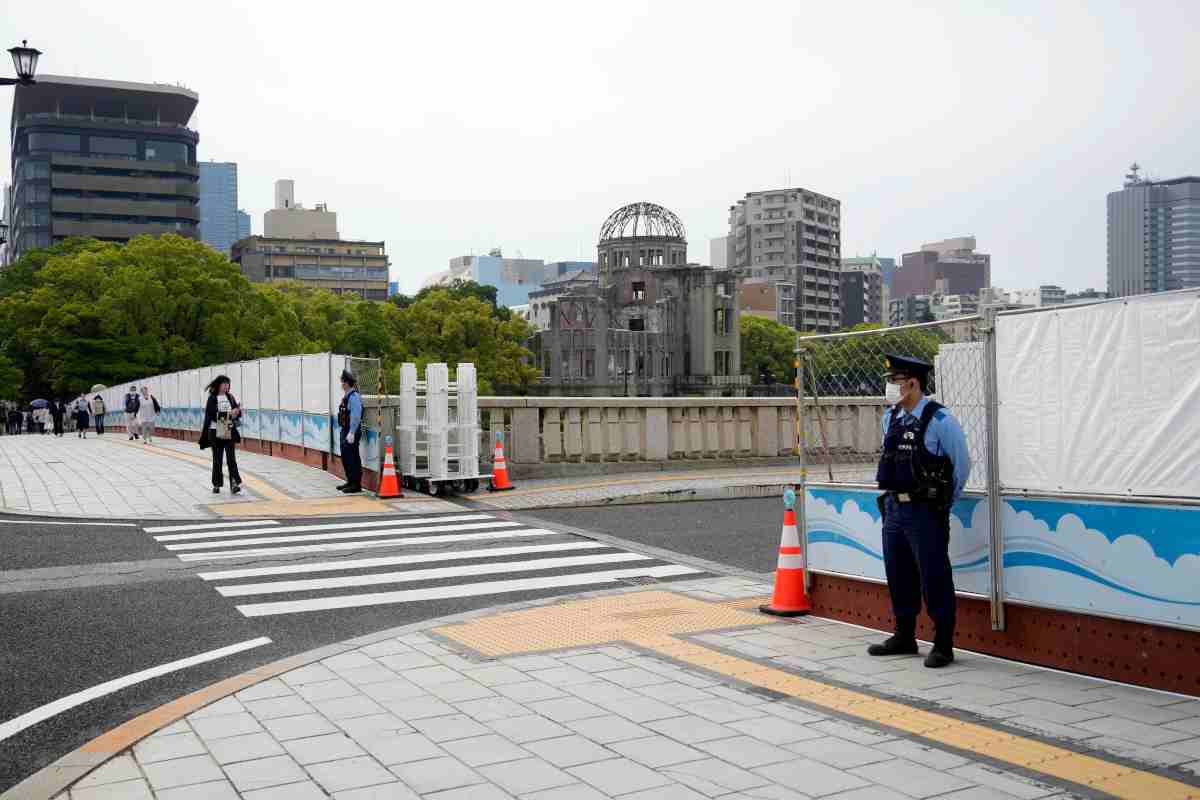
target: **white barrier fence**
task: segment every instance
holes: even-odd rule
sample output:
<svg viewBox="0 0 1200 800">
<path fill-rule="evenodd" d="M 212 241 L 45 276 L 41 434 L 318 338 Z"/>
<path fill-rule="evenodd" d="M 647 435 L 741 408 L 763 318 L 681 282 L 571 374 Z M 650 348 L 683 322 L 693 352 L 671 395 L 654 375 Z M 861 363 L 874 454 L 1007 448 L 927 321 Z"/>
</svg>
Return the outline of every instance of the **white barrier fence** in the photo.
<svg viewBox="0 0 1200 800">
<path fill-rule="evenodd" d="M 106 407 L 105 421 L 107 426 L 125 426 L 125 397 L 131 386 L 148 386 L 161 405 L 155 424 L 158 430 L 200 433 L 208 395 L 207 387 L 217 375 L 226 375 L 230 378 L 231 392 L 244 409 L 240 429 L 243 438 L 279 443 L 337 455 L 336 412 L 342 396 L 340 377 L 343 370 L 350 366 L 350 357 L 331 353 L 274 357 L 212 366 L 144 378 L 109 388 L 101 393 Z M 370 464 L 377 458 L 378 437 L 375 431 L 368 431 L 363 462 Z M 363 387 L 368 394 L 372 387 Z"/>
</svg>

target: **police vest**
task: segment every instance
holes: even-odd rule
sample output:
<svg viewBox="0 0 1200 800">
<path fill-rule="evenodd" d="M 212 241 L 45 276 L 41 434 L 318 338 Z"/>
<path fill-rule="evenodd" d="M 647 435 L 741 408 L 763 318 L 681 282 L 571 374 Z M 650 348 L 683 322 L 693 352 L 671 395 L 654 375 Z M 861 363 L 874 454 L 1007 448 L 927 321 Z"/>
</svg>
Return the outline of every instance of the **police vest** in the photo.
<svg viewBox="0 0 1200 800">
<path fill-rule="evenodd" d="M 944 406 L 929 400 L 917 422 L 905 425 L 900 422 L 898 406 L 891 409 L 889 423 L 877 472 L 877 483 L 881 490 L 909 493 L 920 498 L 948 503 L 953 495 L 953 464 L 948 456 L 930 454 L 925 445 L 925 434 L 932 419 Z"/>
<path fill-rule="evenodd" d="M 351 419 L 351 413 L 348 400 L 350 396 L 358 393 L 358 389 L 353 389 L 344 396 L 340 403 L 337 415 L 338 426 L 344 430 L 349 428 Z"/>
</svg>

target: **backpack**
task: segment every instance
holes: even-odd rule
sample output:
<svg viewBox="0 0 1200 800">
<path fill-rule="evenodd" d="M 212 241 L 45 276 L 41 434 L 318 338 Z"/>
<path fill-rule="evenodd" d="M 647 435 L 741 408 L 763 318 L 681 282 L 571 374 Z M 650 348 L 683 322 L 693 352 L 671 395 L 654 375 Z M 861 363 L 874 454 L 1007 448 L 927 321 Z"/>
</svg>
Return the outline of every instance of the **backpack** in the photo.
<svg viewBox="0 0 1200 800">
<path fill-rule="evenodd" d="M 125 413 L 136 413 L 138 405 L 138 400 L 135 394 L 130 393 L 125 396 Z"/>
</svg>

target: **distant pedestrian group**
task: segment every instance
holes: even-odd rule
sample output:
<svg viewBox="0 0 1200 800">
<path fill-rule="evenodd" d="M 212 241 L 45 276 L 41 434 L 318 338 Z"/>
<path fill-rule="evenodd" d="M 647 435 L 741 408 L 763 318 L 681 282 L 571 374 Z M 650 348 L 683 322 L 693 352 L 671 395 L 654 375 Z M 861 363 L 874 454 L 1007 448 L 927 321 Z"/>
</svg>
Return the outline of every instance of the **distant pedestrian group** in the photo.
<svg viewBox="0 0 1200 800">
<path fill-rule="evenodd" d="M 161 407 L 157 399 L 151 392 L 149 386 L 142 386 L 139 393 L 137 386 L 130 386 L 124 398 L 124 407 L 127 432 L 131 441 L 140 439 L 144 444 L 152 444 L 157 416 L 161 411 Z M 96 400 L 104 403 L 98 395 Z"/>
</svg>

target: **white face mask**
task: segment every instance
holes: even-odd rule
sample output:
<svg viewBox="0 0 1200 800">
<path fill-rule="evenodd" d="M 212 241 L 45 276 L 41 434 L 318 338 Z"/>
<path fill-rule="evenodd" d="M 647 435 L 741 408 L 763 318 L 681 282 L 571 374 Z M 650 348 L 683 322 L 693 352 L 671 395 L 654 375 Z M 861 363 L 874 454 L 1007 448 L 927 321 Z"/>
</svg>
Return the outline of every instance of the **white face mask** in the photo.
<svg viewBox="0 0 1200 800">
<path fill-rule="evenodd" d="M 896 405 L 902 400 L 902 391 L 899 384 L 888 382 L 885 388 L 885 399 L 888 405 Z"/>
</svg>

